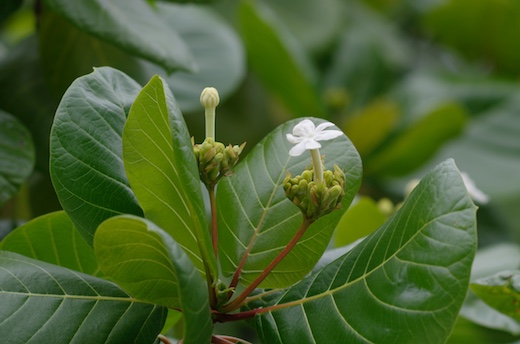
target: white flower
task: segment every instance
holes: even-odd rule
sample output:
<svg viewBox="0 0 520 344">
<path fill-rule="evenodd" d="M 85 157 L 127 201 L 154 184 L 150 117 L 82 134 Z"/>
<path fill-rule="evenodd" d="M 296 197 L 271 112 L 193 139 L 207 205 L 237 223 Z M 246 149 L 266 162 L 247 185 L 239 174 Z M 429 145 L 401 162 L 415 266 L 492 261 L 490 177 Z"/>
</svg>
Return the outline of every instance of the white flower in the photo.
<svg viewBox="0 0 520 344">
<path fill-rule="evenodd" d="M 316 128 L 312 120 L 305 119 L 296 125 L 293 129 L 292 134 L 286 134 L 287 140 L 296 146 L 290 148 L 289 155 L 294 156 L 299 156 L 306 150 L 312 150 L 321 148 L 321 144 L 317 141 L 323 141 L 330 140 L 342 135 L 344 133 L 339 130 L 323 130 L 329 127 L 334 126 L 334 124 L 330 122 L 326 122 L 319 124 Z"/>
<path fill-rule="evenodd" d="M 487 204 L 489 201 L 489 197 L 479 189 L 476 186 L 474 182 L 469 176 L 466 172 L 461 172 L 461 175 L 468 192 L 473 200 L 481 204 Z"/>
</svg>

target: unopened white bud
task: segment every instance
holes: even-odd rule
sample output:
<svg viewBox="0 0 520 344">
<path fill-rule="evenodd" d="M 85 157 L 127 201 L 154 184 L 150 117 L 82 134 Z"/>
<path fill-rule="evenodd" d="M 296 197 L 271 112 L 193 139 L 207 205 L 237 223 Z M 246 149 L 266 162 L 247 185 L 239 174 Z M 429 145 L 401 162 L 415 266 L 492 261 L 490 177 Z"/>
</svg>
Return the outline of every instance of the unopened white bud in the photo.
<svg viewBox="0 0 520 344">
<path fill-rule="evenodd" d="M 202 92 L 200 98 L 201 105 L 205 108 L 206 137 L 206 138 L 210 137 L 215 139 L 215 109 L 220 101 L 218 92 L 215 88 L 211 87 L 206 87 Z"/>
</svg>

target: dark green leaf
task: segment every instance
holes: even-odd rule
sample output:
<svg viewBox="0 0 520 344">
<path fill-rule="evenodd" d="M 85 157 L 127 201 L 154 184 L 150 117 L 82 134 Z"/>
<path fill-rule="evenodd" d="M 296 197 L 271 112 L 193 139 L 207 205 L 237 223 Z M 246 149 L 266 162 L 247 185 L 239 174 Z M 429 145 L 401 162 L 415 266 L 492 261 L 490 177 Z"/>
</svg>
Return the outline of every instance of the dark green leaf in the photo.
<svg viewBox="0 0 520 344">
<path fill-rule="evenodd" d="M 90 73 L 93 66 L 109 66 L 121 70 L 137 79 L 149 79 L 147 75 L 141 70 L 141 64 L 139 60 L 117 47 L 83 31 L 74 26 L 64 18 L 50 11 L 45 11 L 41 16 L 39 30 L 39 43 L 42 66 L 46 76 L 47 82 L 56 98 L 60 98 L 72 82 L 78 77 Z M 63 42 L 67 42 L 65 48 Z"/>
<path fill-rule="evenodd" d="M 11 252 L 0 251 L 0 301 L 2 308 L 0 315 L 0 332 L 5 343 L 54 343 L 58 344 L 101 343 L 136 343 L 153 343 L 164 323 L 168 308 L 136 300 L 111 282 L 22 256 Z"/>
<path fill-rule="evenodd" d="M 10 15 L 18 10 L 22 4 L 23 0 L 1 0 L 0 3 L 0 23 L 7 19 Z"/>
<path fill-rule="evenodd" d="M 67 268 L 93 275 L 99 275 L 98 265 L 92 247 L 89 246 L 73 225 L 70 219 L 64 211 L 59 211 L 41 216 L 28 222 L 17 228 L 13 231 L 0 242 L 0 249 L 13 252 L 24 255 L 28 257 Z"/>
<path fill-rule="evenodd" d="M 171 235 L 187 253 L 197 268 L 203 272 L 209 267 L 212 276 L 216 276 L 216 261 L 212 251 L 198 169 L 189 133 L 173 96 L 165 82 L 156 75 L 140 92 L 131 108 L 123 133 L 123 158 L 127 176 L 146 217 Z"/>
<path fill-rule="evenodd" d="M 171 72 L 179 68 L 188 70 L 192 70 L 195 66 L 189 49 L 177 33 L 164 23 L 159 14 L 150 6 L 141 0 L 114 0 L 107 2 L 102 0 L 80 1 L 58 0 L 45 0 L 46 4 L 55 12 L 63 16 L 81 30 L 93 35 L 137 56 L 147 59 L 164 67 L 167 71 Z"/>
<path fill-rule="evenodd" d="M 476 248 L 476 230 L 475 207 L 453 162 L 447 161 L 438 166 L 426 176 L 412 193 L 396 215 L 351 251 L 268 302 L 258 302 L 251 306 L 264 308 L 276 305 L 280 307 L 255 318 L 258 331 L 263 333 L 262 343 L 328 343 L 332 340 L 339 343 L 444 343 L 450 333 L 466 294 L 469 281 L 471 265 Z"/>
<path fill-rule="evenodd" d="M 321 115 L 324 111 L 314 88 L 315 79 L 314 72 L 307 57 L 301 48 L 281 25 L 281 21 L 265 6 L 258 2 L 254 4 L 246 1 L 240 6 L 239 13 L 240 25 L 249 60 L 250 66 L 267 88 L 289 109 L 293 116 Z"/>
<path fill-rule="evenodd" d="M 157 7 L 166 24 L 178 33 L 185 41 L 193 53 L 194 59 L 198 67 L 197 71 L 191 73 L 179 71 L 169 76 L 164 76 L 174 93 L 180 108 L 184 111 L 200 110 L 200 93 L 205 87 L 210 86 L 217 88 L 222 100 L 235 90 L 244 77 L 245 71 L 245 57 L 241 41 L 233 29 L 208 7 L 165 4 L 159 3 Z M 164 74 L 161 70 L 149 64 L 148 69 L 149 76 L 156 74 Z"/>
<path fill-rule="evenodd" d="M 247 247 L 252 246 L 241 276 L 243 285 L 251 283 L 288 243 L 302 222 L 301 212 L 286 196 L 281 185 L 288 171 L 294 176 L 300 174 L 310 163 L 310 154 L 306 153 L 298 157 L 290 157 L 288 152 L 292 145 L 287 141 L 286 136 L 300 120 L 292 120 L 278 127 L 256 146 L 237 167 L 235 173 L 219 183 L 217 193 L 219 220 L 219 254 L 224 275 L 231 275 L 238 265 Z M 309 228 L 296 246 L 262 283 L 262 287 L 271 288 L 287 286 L 297 282 L 311 270 L 325 250 L 337 223 L 350 204 L 359 187 L 361 179 L 361 161 L 354 147 L 345 135 L 325 143 L 319 153 L 325 155 L 325 167 L 331 170 L 335 163 L 346 172 L 346 193 L 342 202 L 343 208 L 321 218 L 313 224 Z M 312 119 L 317 125 L 324 120 Z"/>
<path fill-rule="evenodd" d="M 128 183 L 122 160 L 122 133 L 124 124 L 131 105 L 141 88 L 137 83 L 122 73 L 107 67 L 97 69 L 92 73 L 76 80 L 66 92 L 57 110 L 51 134 L 51 151 L 50 170 L 53 183 L 63 208 L 68 214 L 79 231 L 90 245 L 97 226 L 107 218 L 123 213 L 141 215 L 142 212 Z"/>
<path fill-rule="evenodd" d="M 0 207 L 9 199 L 16 194 L 21 185 L 33 171 L 34 163 L 34 149 L 32 140 L 29 132 L 18 120 L 9 114 L 0 110 L 0 203 Z"/>
<path fill-rule="evenodd" d="M 207 288 L 202 278 L 188 257 L 180 247 L 168 234 L 152 223 L 144 219 L 128 215 L 124 215 L 109 219 L 102 223 L 96 233 L 94 243 L 95 252 L 102 270 L 109 276 L 137 299 L 155 303 L 182 310 L 184 319 L 184 343 L 209 343 L 213 327 L 211 319 Z"/>
<path fill-rule="evenodd" d="M 35 144 L 36 166 L 39 170 L 47 172 L 49 168 L 49 135 L 55 111 L 58 104 L 58 100 L 53 99 L 42 70 L 38 52 L 38 44 L 37 39 L 33 36 L 14 46 L 0 63 L 0 107 L 19 119 L 30 131 Z"/>
</svg>

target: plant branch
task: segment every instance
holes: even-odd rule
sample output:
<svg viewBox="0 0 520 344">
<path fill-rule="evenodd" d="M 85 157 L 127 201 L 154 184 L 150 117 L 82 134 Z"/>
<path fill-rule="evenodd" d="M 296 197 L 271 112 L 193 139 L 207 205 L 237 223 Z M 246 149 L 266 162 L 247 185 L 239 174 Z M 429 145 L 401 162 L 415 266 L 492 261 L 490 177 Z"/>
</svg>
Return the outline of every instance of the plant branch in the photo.
<svg viewBox="0 0 520 344">
<path fill-rule="evenodd" d="M 232 301 L 223 307 L 223 311 L 226 312 L 232 311 L 239 308 L 246 297 L 250 295 L 251 293 L 288 254 L 294 247 L 314 220 L 305 217 L 302 223 L 297 231 L 291 240 L 287 245 L 273 260 L 262 272 L 240 295 Z"/>
</svg>

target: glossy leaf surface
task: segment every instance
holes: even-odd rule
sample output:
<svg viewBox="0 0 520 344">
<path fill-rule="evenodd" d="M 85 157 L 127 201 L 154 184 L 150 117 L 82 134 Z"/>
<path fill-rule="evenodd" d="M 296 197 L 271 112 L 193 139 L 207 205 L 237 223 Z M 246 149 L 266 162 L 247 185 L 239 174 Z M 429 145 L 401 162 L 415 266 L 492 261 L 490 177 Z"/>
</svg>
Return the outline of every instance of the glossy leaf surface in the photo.
<svg viewBox="0 0 520 344">
<path fill-rule="evenodd" d="M 349 252 L 287 290 L 263 302 L 257 302 L 254 306 L 277 306 L 281 307 L 256 318 L 257 331 L 263 334 L 262 343 L 329 343 L 331 338 L 340 343 L 442 343 L 447 339 L 466 294 L 469 281 L 471 265 L 476 248 L 476 232 L 475 207 L 469 196 L 459 173 L 452 161 L 446 161 L 429 173 L 409 197 L 401 209 L 378 230 Z"/>
<path fill-rule="evenodd" d="M 143 302 L 135 299 L 111 282 L 71 270 L 35 260 L 8 251 L 0 251 L 0 301 L 2 305 L 0 316 L 0 332 L 5 343 L 84 343 L 86 337 L 90 343 L 153 343 L 161 329 L 167 313 L 166 307 Z M 23 331 L 19 330 L 23 323 Z"/>
<path fill-rule="evenodd" d="M 310 165 L 310 154 L 306 152 L 299 157 L 290 157 L 288 151 L 292 146 L 285 137 L 300 120 L 292 120 L 278 127 L 256 146 L 237 167 L 234 174 L 220 182 L 217 191 L 217 204 L 227 204 L 218 208 L 219 216 L 219 236 L 221 265 L 225 276 L 233 273 L 238 265 L 248 245 L 253 245 L 242 274 L 242 283 L 247 285 L 265 268 L 288 243 L 302 222 L 301 212 L 286 196 L 281 185 L 288 171 L 294 176 L 299 174 Z M 346 177 L 346 193 L 342 202 L 343 207 L 319 219 L 309 228 L 296 246 L 263 282 L 262 286 L 275 288 L 291 285 L 300 279 L 311 270 L 323 253 L 328 244 L 335 226 L 358 190 L 361 179 L 361 162 L 359 156 L 347 137 L 343 135 L 329 142 L 323 142 L 320 154 L 325 155 L 325 167 L 332 170 L 334 163 L 344 170 Z M 324 120 L 312 119 L 316 125 Z"/>
<path fill-rule="evenodd" d="M 190 137 L 182 116 L 168 87 L 160 77 L 156 76 L 141 91 L 132 106 L 123 134 L 123 157 L 127 176 L 138 200 L 145 213 L 145 217 L 170 234 L 185 251 L 200 271 L 204 273 L 203 257 L 211 269 L 212 275 L 216 275 L 216 263 L 211 247 L 198 169 Z"/>
<path fill-rule="evenodd" d="M 18 120 L 11 115 L 5 112 L 0 110 L 0 203 L 0 207 L 8 200 L 17 193 L 20 186 L 31 173 L 33 169 L 35 157 L 33 144 L 30 133 Z"/>
<path fill-rule="evenodd" d="M 209 342 L 213 328 L 211 320 L 207 288 L 202 278 L 188 257 L 176 242 L 165 232 L 152 223 L 142 218 L 126 215 L 110 218 L 101 224 L 95 236 L 94 247 L 101 269 L 113 280 L 138 299 L 182 310 L 184 319 L 184 343 L 205 343 Z"/>
<path fill-rule="evenodd" d="M 93 275 L 99 275 L 98 265 L 92 247 L 87 244 L 85 240 L 76 229 L 67 215 L 64 211 L 59 211 L 41 216 L 30 221 L 17 228 L 13 231 L 0 242 L 0 249 L 17 253 L 35 259 L 81 272 Z"/>
<path fill-rule="evenodd" d="M 122 213 L 140 215 L 142 212 L 128 183 L 122 160 L 122 133 L 124 124 L 131 105 L 141 88 L 137 83 L 122 73 L 111 68 L 104 67 L 97 69 L 92 73 L 76 80 L 69 88 L 63 97 L 56 113 L 51 134 L 51 151 L 50 170 L 53 183 L 57 194 L 63 208 L 68 214 L 79 231 L 90 245 L 97 226 L 105 219 Z"/>
<path fill-rule="evenodd" d="M 191 69 L 195 67 L 189 49 L 177 33 L 169 28 L 154 9 L 142 0 L 115 0 L 108 3 L 102 0 L 97 0 L 73 2 L 66 0 L 45 0 L 46 4 L 55 12 L 66 18 L 80 29 L 127 51 L 132 54 L 149 60 L 162 66 L 170 72 L 179 69 Z"/>
</svg>

